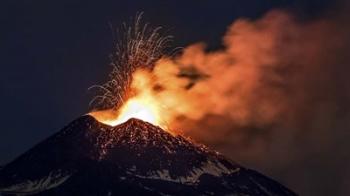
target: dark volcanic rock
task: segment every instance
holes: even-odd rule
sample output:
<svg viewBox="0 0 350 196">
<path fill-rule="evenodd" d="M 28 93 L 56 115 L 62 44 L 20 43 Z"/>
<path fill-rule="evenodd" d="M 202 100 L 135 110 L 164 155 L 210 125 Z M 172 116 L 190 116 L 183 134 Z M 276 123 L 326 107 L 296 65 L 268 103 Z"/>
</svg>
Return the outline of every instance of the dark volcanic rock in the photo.
<svg viewBox="0 0 350 196">
<path fill-rule="evenodd" d="M 136 119 L 132 119 L 115 127 L 111 127 L 98 122 L 93 117 L 86 115 L 74 121 L 62 130 L 34 147 L 0 170 L 0 193 L 7 195 L 80 195 L 88 196 L 113 195 L 296 195 L 278 183 L 252 170 L 244 168 L 215 152 L 209 150 L 205 147 L 194 143 L 180 136 L 174 136 L 156 126 Z"/>
</svg>

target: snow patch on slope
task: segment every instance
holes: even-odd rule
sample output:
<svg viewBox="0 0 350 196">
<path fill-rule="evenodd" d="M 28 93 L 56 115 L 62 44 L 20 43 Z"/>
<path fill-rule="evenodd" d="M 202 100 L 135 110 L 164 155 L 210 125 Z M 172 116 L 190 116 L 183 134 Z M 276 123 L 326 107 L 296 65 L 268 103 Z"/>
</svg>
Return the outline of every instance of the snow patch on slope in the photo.
<svg viewBox="0 0 350 196">
<path fill-rule="evenodd" d="M 71 175 L 63 175 L 61 171 L 58 171 L 54 172 L 50 172 L 49 175 L 40 179 L 32 181 L 29 180 L 25 182 L 13 185 L 9 187 L 0 189 L 0 192 L 5 193 L 20 194 L 18 195 L 34 194 L 47 190 L 51 189 L 60 185 L 66 181 Z"/>
<path fill-rule="evenodd" d="M 213 161 L 209 160 L 200 167 L 195 167 L 191 170 L 190 171 L 188 175 L 184 176 L 180 176 L 176 178 L 171 177 L 171 175 L 167 169 L 160 170 L 148 172 L 146 176 L 142 175 L 134 175 L 134 176 L 145 179 L 151 179 L 162 180 L 180 183 L 187 184 L 193 184 L 197 183 L 200 176 L 204 174 L 208 174 L 219 177 L 223 175 L 224 174 L 231 174 L 239 171 L 240 169 L 241 168 L 231 169 L 228 168 L 218 161 Z M 131 168 L 129 172 L 126 173 L 131 174 L 135 173 L 135 168 Z"/>
</svg>

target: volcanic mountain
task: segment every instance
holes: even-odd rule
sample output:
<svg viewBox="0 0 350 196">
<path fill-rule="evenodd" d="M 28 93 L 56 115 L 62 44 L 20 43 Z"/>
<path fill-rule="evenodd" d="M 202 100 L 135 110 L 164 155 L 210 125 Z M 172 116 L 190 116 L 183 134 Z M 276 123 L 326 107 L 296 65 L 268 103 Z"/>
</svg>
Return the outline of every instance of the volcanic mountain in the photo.
<svg viewBox="0 0 350 196">
<path fill-rule="evenodd" d="M 37 145 L 4 167 L 0 171 L 0 194 L 5 195 L 82 195 L 86 196 L 137 195 L 296 195 L 294 193 L 275 181 L 268 178 L 257 172 L 243 167 L 227 159 L 223 156 L 191 141 L 179 135 L 175 136 L 149 123 L 136 119 L 130 119 L 125 123 L 112 127 L 99 122 L 89 115 L 85 115 L 74 121 L 57 133 Z"/>
</svg>

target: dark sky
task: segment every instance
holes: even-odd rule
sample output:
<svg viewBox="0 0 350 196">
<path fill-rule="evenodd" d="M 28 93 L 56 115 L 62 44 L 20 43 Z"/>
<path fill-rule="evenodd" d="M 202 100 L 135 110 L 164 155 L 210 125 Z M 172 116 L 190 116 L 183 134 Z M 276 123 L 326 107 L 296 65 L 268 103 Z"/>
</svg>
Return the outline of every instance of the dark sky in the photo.
<svg viewBox="0 0 350 196">
<path fill-rule="evenodd" d="M 143 0 L 137 1 L 75 1 L 71 0 L 49 1 L 40 0 L 34 1 L 11 0 L 0 2 L 0 57 L 1 73 L 0 82 L 2 110 L 0 114 L 1 123 L 0 140 L 0 165 L 8 162 L 38 142 L 58 131 L 65 125 L 79 116 L 89 111 L 88 103 L 92 95 L 87 89 L 90 85 L 103 83 L 110 69 L 108 55 L 112 52 L 113 44 L 112 32 L 109 23 L 116 27 L 140 11 L 144 11 L 144 19 L 152 24 L 163 26 L 174 38 L 173 46 L 185 46 L 200 41 L 208 43 L 210 48 L 216 48 L 220 46 L 222 36 L 233 21 L 240 17 L 257 18 L 273 8 L 282 8 L 290 10 L 298 15 L 302 21 L 317 17 L 334 5 L 334 1 L 328 0 L 239 0 L 211 1 L 207 0 L 197 1 L 161 0 L 147 1 Z"/>
</svg>

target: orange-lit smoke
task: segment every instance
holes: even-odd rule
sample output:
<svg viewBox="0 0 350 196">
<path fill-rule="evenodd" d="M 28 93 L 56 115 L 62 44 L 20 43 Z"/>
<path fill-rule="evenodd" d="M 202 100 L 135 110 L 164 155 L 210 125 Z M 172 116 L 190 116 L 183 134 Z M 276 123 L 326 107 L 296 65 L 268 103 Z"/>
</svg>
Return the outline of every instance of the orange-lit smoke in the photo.
<svg viewBox="0 0 350 196">
<path fill-rule="evenodd" d="M 350 159 L 344 156 L 349 148 L 346 138 L 350 138 L 350 110 L 349 65 L 349 26 L 346 19 L 338 18 L 325 18 L 306 21 L 300 21 L 292 15 L 282 11 L 271 11 L 259 20 L 240 19 L 234 22 L 229 28 L 223 39 L 223 48 L 215 51 L 207 51 L 204 43 L 198 43 L 185 48 L 182 54 L 174 58 L 163 59 L 157 63 L 151 75 L 153 83 L 158 87 L 157 100 L 168 108 L 164 113 L 172 114 L 168 120 L 170 129 L 182 132 L 198 141 L 202 142 L 243 163 L 266 172 L 282 180 L 294 190 L 306 195 L 331 195 L 340 188 L 332 185 L 325 186 L 324 177 L 335 180 L 341 179 L 342 183 L 347 182 L 348 176 L 340 174 L 337 168 L 348 168 Z M 316 190 L 311 187 L 326 187 L 321 190 Z M 317 175 L 322 173 L 324 178 Z"/>
<path fill-rule="evenodd" d="M 263 126 L 279 122 L 281 118 L 285 122 L 293 120 L 294 111 L 297 107 L 292 104 L 304 104 L 305 93 L 309 94 L 319 90 L 309 89 L 309 78 L 314 74 L 320 75 L 322 70 L 326 75 L 321 75 L 321 80 L 327 79 L 327 65 L 319 58 L 325 50 L 337 49 L 338 45 L 337 38 L 329 37 L 324 42 L 326 48 L 320 47 L 319 43 L 325 34 L 334 35 L 332 31 L 326 29 L 331 27 L 327 22 L 321 21 L 304 24 L 297 23 L 293 17 L 282 11 L 274 11 L 257 21 L 242 19 L 235 22 L 231 25 L 223 39 L 224 48 L 216 51 L 206 52 L 205 44 L 199 43 L 185 48 L 182 54 L 174 58 L 164 58 L 157 62 L 152 71 L 139 71 L 134 74 L 133 88 L 141 94 L 151 95 L 162 122 L 172 129 L 186 132 L 192 130 L 186 130 L 187 125 L 183 125 L 181 119 L 199 120 L 209 115 L 215 115 L 224 116 L 240 126 L 252 125 Z M 181 73 L 188 71 L 188 75 L 181 78 Z M 311 83 L 323 82 L 315 78 Z"/>
</svg>

